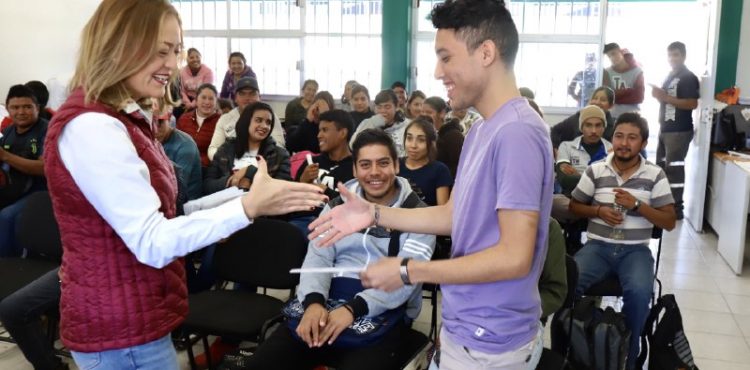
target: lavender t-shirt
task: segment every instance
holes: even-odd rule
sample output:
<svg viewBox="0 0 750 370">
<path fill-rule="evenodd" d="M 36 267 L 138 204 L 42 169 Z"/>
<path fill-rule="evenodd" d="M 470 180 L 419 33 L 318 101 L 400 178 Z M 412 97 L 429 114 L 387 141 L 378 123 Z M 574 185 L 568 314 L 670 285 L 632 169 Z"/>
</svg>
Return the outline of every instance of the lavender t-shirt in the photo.
<svg viewBox="0 0 750 370">
<path fill-rule="evenodd" d="M 472 349 L 487 353 L 502 353 L 518 349 L 533 339 L 538 330 L 541 313 L 538 281 L 546 255 L 549 217 L 551 210 L 553 187 L 553 157 L 548 127 L 523 98 L 515 98 L 506 103 L 485 121 L 481 120 L 473 125 L 463 146 L 453 192 L 454 201 L 452 234 L 454 258 L 477 253 L 497 243 L 500 237 L 497 213 L 500 209 L 538 211 L 539 215 L 533 263 L 529 274 L 525 278 L 480 284 L 442 285 L 443 297 L 443 323 L 448 335 L 457 343 Z"/>
</svg>

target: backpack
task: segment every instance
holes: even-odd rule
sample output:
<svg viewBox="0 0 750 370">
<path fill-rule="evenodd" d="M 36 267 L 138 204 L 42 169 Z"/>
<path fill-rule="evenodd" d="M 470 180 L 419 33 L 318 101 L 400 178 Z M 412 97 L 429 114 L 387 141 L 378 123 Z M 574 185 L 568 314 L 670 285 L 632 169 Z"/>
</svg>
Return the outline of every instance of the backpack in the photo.
<svg viewBox="0 0 750 370">
<path fill-rule="evenodd" d="M 699 370 L 695 364 L 690 347 L 683 328 L 681 313 L 673 294 L 668 294 L 659 298 L 656 305 L 652 308 L 645 324 L 641 340 L 641 352 L 638 358 L 638 367 L 642 367 L 650 351 L 648 370 L 675 370 L 680 369 Z M 658 319 L 663 310 L 664 312 L 659 321 Z M 654 331 L 654 322 L 657 326 Z"/>
<path fill-rule="evenodd" d="M 585 297 L 576 303 L 573 309 L 564 309 L 558 317 L 558 325 L 562 325 L 564 332 L 570 339 L 570 360 L 574 369 L 611 370 L 621 370 L 625 368 L 630 342 L 631 334 L 625 323 L 624 315 L 615 311 L 612 307 L 608 307 L 604 310 L 598 307 L 595 297 Z M 568 324 L 572 318 L 572 326 Z"/>
</svg>

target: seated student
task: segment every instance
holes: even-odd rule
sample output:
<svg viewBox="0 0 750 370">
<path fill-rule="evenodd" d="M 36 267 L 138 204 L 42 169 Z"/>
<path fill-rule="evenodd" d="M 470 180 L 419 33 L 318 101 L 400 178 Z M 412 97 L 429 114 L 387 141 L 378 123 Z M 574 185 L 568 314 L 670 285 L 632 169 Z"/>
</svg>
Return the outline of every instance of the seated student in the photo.
<svg viewBox="0 0 750 370">
<path fill-rule="evenodd" d="M 400 176 L 409 180 L 413 190 L 420 195 L 421 200 L 429 206 L 441 205 L 447 203 L 453 182 L 450 171 L 444 163 L 436 161 L 437 153 L 436 143 L 437 137 L 434 126 L 427 117 L 421 116 L 410 122 L 407 127 L 404 144 L 408 155 L 400 160 Z"/>
<path fill-rule="evenodd" d="M 158 117 L 155 133 L 155 137 L 162 145 L 166 154 L 178 170 L 184 182 L 187 193 L 187 200 L 199 199 L 202 195 L 202 180 L 201 157 L 197 146 L 191 136 L 171 126 L 169 120 L 169 113 Z M 188 115 L 183 114 L 182 118 Z"/>
<path fill-rule="evenodd" d="M 48 121 L 51 119 L 55 112 L 55 111 L 47 106 L 49 99 L 49 91 L 44 83 L 34 80 L 32 80 L 23 85 L 30 89 L 36 98 L 38 105 L 39 117 Z M 0 123 L 0 132 L 4 130 L 12 124 L 12 118 L 9 116 L 5 116 Z"/>
<path fill-rule="evenodd" d="M 572 195 L 570 210 L 578 216 L 588 218 L 588 241 L 575 257 L 579 270 L 579 277 L 576 293 L 579 297 L 592 285 L 610 276 L 617 276 L 623 289 L 623 312 L 627 326 L 632 332 L 626 369 L 633 369 L 639 352 L 640 335 L 649 311 L 649 303 L 653 292 L 654 260 L 649 246 L 653 225 L 669 231 L 674 228 L 676 218 L 670 186 L 663 169 L 645 160 L 639 153 L 647 145 L 648 127 L 646 120 L 636 113 L 625 113 L 618 117 L 613 138 L 614 152 L 609 154 L 605 160 L 593 164 L 586 169 Z"/>
<path fill-rule="evenodd" d="M 61 295 L 59 267 L 43 275 L 34 281 L 0 301 L 0 321 L 16 343 L 26 359 L 32 365 L 35 370 L 66 370 L 70 367 L 55 355 L 55 351 L 43 328 L 41 317 L 52 312 L 57 312 Z"/>
<path fill-rule="evenodd" d="M 339 195 L 336 187 L 338 183 L 345 183 L 353 178 L 353 165 L 351 153 L 349 146 L 349 139 L 353 132 L 353 121 L 348 112 L 336 109 L 321 114 L 317 138 L 319 142 L 321 154 L 312 158 L 313 163 L 309 165 L 306 161 L 301 165 L 294 177 L 296 181 L 307 183 L 315 183 L 325 190 L 325 193 L 331 200 Z M 320 213 L 320 208 L 309 212 L 300 212 L 290 215 L 289 222 L 298 227 L 306 236 L 309 231 L 307 227 L 312 220 Z"/>
<path fill-rule="evenodd" d="M 234 100 L 236 92 L 239 91 L 238 85 L 240 80 L 246 78 L 250 78 L 257 79 L 257 76 L 250 66 L 248 66 L 244 54 L 240 52 L 232 52 L 229 57 L 228 64 L 229 69 L 227 71 L 223 79 L 220 97 Z"/>
<path fill-rule="evenodd" d="M 350 80 L 345 83 L 345 87 L 344 92 L 341 98 L 340 104 L 337 104 L 337 108 L 348 112 L 352 110 L 351 102 L 352 98 L 352 91 L 353 87 L 359 84 L 356 80 Z"/>
<path fill-rule="evenodd" d="M 614 130 L 614 120 L 609 110 L 614 103 L 614 91 L 608 87 L 602 86 L 595 90 L 588 104 L 597 106 L 604 111 L 606 118 L 606 125 L 602 136 L 611 143 Z M 558 149 L 561 143 L 565 141 L 570 141 L 581 135 L 580 126 L 580 110 L 564 120 L 551 127 L 550 132 L 553 148 Z"/>
<path fill-rule="evenodd" d="M 425 100 L 423 108 L 423 114 L 430 117 L 438 133 L 437 148 L 437 160 L 447 165 L 451 172 L 452 177 L 455 178 L 461 151 L 463 147 L 465 135 L 458 120 L 445 121 L 445 117 L 447 113 L 448 106 L 442 98 L 434 96 Z"/>
<path fill-rule="evenodd" d="M 232 101 L 228 99 L 222 98 L 218 99 L 217 98 L 217 102 L 220 113 L 221 114 L 223 115 L 230 112 L 233 108 L 234 110 L 234 105 Z"/>
<path fill-rule="evenodd" d="M 397 109 L 399 97 L 391 90 L 383 90 L 375 96 L 375 102 L 377 114 L 361 123 L 355 132 L 350 142 L 352 145 L 358 134 L 367 129 L 375 128 L 382 129 L 389 134 L 396 145 L 398 157 L 402 157 L 406 155 L 403 145 L 404 133 L 406 125 L 404 113 Z"/>
<path fill-rule="evenodd" d="M 317 136 L 320 148 L 320 155 L 312 157 L 313 163 L 309 165 L 305 161 L 301 166 L 295 176 L 296 181 L 307 183 L 317 183 L 324 189 L 327 196 L 332 199 L 338 196 L 336 186 L 339 182 L 344 183 L 353 178 L 353 172 L 351 152 L 349 148 L 349 139 L 353 132 L 353 122 L 351 117 L 346 111 L 335 109 L 320 114 L 319 130 Z"/>
<path fill-rule="evenodd" d="M 463 131 L 464 136 L 467 135 L 474 122 L 481 118 L 479 114 L 469 109 L 463 109 L 459 110 L 453 109 L 447 113 L 444 120 L 448 121 L 452 119 L 457 119 Z M 451 102 L 448 102 L 449 107 Z"/>
<path fill-rule="evenodd" d="M 395 94 L 397 98 L 397 103 L 396 108 L 404 114 L 406 109 L 406 104 L 407 98 L 409 94 L 406 90 L 406 85 L 401 81 L 396 81 L 391 85 L 391 89 Z"/>
<path fill-rule="evenodd" d="M 354 121 L 354 130 L 356 130 L 361 122 L 366 119 L 370 118 L 375 114 L 370 107 L 370 97 L 368 89 L 362 85 L 357 85 L 352 88 L 352 97 L 351 102 L 352 110 L 349 112 Z"/>
<path fill-rule="evenodd" d="M 217 90 L 212 84 L 204 84 L 195 89 L 196 98 L 193 104 L 194 109 L 186 112 L 179 117 L 176 124 L 176 128 L 190 136 L 194 141 L 198 148 L 200 155 L 200 163 L 201 167 L 207 167 L 210 162 L 208 156 L 208 149 L 218 121 L 221 116 L 217 108 Z"/>
<path fill-rule="evenodd" d="M 288 132 L 300 124 L 305 118 L 309 107 L 313 104 L 315 96 L 318 91 L 319 86 L 318 82 L 312 79 L 304 80 L 301 91 L 301 95 L 292 100 L 286 105 L 283 128 Z"/>
<path fill-rule="evenodd" d="M 320 149 L 317 137 L 318 131 L 318 125 L 320 121 L 320 114 L 334 109 L 334 100 L 332 95 L 327 91 L 321 91 L 316 94 L 311 105 L 309 106 L 305 117 L 299 125 L 293 126 L 289 126 L 289 131 L 286 133 L 288 138 L 286 147 L 290 153 L 294 153 L 304 151 L 310 151 L 314 153 L 319 153 Z"/>
<path fill-rule="evenodd" d="M 553 199 L 552 217 L 561 222 L 569 222 L 576 218 L 568 212 L 569 196 L 575 187 L 588 166 L 605 158 L 612 149 L 612 144 L 601 137 L 606 123 L 605 114 L 598 106 L 590 105 L 580 111 L 579 123 L 582 134 L 573 140 L 561 143 L 557 153 L 556 168 L 556 177 L 562 188 L 562 194 L 556 194 Z"/>
<path fill-rule="evenodd" d="M 418 315 L 421 308 L 421 289 L 419 285 L 408 285 L 389 293 L 374 289 L 362 289 L 358 273 L 349 273 L 334 278 L 331 274 L 301 274 L 297 296 L 304 308 L 304 313 L 294 333 L 290 329 L 281 327 L 260 345 L 255 354 L 247 358 L 245 369 L 311 369 L 318 365 L 333 366 L 340 370 L 358 369 L 398 369 L 394 354 L 401 348 L 401 334 Z M 370 201 L 384 206 L 401 207 L 411 205 L 423 206 L 406 180 L 396 176 L 399 168 L 395 146 L 389 136 L 380 130 L 371 129 L 362 132 L 354 141 L 353 150 L 355 179 L 344 184 L 352 191 Z M 311 241 L 302 268 L 327 267 L 362 267 L 368 263 L 389 255 L 393 232 L 380 227 L 371 227 L 341 239 L 329 248 L 319 248 Z M 406 305 L 406 312 L 377 343 L 353 348 L 337 348 L 337 340 L 340 334 L 358 318 L 379 316 L 386 311 L 399 308 Z M 398 256 L 404 259 L 429 260 L 433 252 L 435 237 L 429 234 L 400 233 L 398 240 Z M 330 311 L 326 307 L 326 299 L 339 298 L 347 302 Z M 343 202 L 341 197 L 333 200 L 322 210 L 323 214 Z"/>
<path fill-rule="evenodd" d="M 181 101 L 185 110 L 195 109 L 197 106 L 197 100 L 199 93 L 199 88 L 207 84 L 213 85 L 214 81 L 213 71 L 206 65 L 201 62 L 201 53 L 195 48 L 189 48 L 187 52 L 187 65 L 180 70 L 180 83 Z M 218 92 L 214 94 L 218 97 Z"/>
<path fill-rule="evenodd" d="M 207 151 L 208 160 L 213 160 L 214 153 L 224 144 L 227 139 L 235 137 L 235 126 L 244 109 L 250 104 L 260 101 L 260 93 L 258 83 L 255 78 L 247 77 L 239 80 L 236 84 L 234 99 L 236 107 L 220 117 L 217 123 Z M 283 130 L 277 116 L 275 119 L 271 135 L 278 146 L 284 147 L 285 142 Z"/>
<path fill-rule="evenodd" d="M 17 220 L 26 202 L 26 196 L 34 191 L 46 190 L 46 180 L 44 176 L 44 162 L 42 156 L 48 121 L 39 117 L 39 106 L 32 90 L 23 85 L 13 85 L 9 90 L 6 100 L 6 105 L 13 123 L 3 131 L 0 140 L 0 257 L 7 257 L 20 256 L 22 252 L 22 246 L 18 245 L 15 236 L 15 228 Z"/>
<path fill-rule="evenodd" d="M 423 114 L 422 113 L 423 104 L 426 96 L 421 90 L 415 90 L 409 97 L 406 104 L 405 115 L 406 119 L 412 120 Z"/>
<path fill-rule="evenodd" d="M 267 103 L 257 102 L 247 106 L 237 122 L 235 138 L 229 140 L 219 148 L 206 172 L 203 184 L 204 194 L 211 194 L 232 186 L 249 189 L 251 182 L 257 171 L 257 155 L 263 156 L 268 166 L 268 172 L 273 178 L 291 180 L 289 156 L 285 149 L 278 146 L 270 135 L 274 125 L 274 114 L 272 109 Z"/>
<path fill-rule="evenodd" d="M 549 234 L 547 254 L 540 277 L 538 286 L 540 294 L 542 313 L 541 319 L 545 323 L 547 318 L 561 308 L 567 295 L 568 291 L 566 267 L 566 247 L 562 228 L 555 219 L 550 218 L 549 225 Z"/>
</svg>

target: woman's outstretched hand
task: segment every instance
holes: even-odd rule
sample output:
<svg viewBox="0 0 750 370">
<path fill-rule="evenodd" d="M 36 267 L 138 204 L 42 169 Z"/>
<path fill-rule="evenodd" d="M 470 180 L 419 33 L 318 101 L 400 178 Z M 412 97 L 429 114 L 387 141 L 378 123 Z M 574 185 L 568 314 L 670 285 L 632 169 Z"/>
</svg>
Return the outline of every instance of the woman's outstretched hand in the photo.
<svg viewBox="0 0 750 370">
<path fill-rule="evenodd" d="M 325 204 L 329 201 L 319 186 L 275 179 L 268 174 L 266 161 L 262 157 L 258 157 L 258 169 L 255 175 L 249 192 L 241 199 L 246 214 L 250 219 L 263 216 L 281 215 L 301 211 L 310 211 Z"/>
</svg>

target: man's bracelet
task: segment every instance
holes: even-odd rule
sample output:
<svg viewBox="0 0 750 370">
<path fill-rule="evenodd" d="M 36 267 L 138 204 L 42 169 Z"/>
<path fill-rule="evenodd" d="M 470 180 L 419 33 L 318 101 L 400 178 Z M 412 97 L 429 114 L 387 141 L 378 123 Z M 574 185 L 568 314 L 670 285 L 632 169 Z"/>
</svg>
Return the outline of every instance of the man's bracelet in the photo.
<svg viewBox="0 0 750 370">
<path fill-rule="evenodd" d="M 409 278 L 408 271 L 408 263 L 410 260 L 410 258 L 403 258 L 400 265 L 400 275 L 401 279 L 405 286 L 406 285 L 411 285 L 411 282 Z"/>
<path fill-rule="evenodd" d="M 345 309 L 349 311 L 352 316 L 352 317 L 356 319 L 356 317 L 354 313 L 353 309 L 349 304 L 345 304 L 341 306 L 345 308 Z"/>
</svg>

